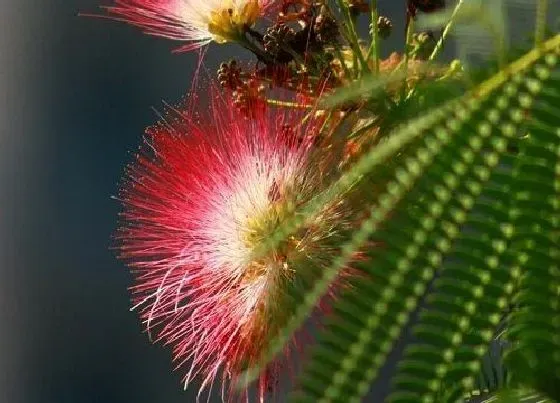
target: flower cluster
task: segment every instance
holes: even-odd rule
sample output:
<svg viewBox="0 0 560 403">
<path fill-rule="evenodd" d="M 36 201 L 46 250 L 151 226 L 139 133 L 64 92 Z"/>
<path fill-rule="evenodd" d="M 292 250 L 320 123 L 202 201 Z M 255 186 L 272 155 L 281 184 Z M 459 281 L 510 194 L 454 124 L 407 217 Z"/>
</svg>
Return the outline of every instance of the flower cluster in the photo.
<svg viewBox="0 0 560 403">
<path fill-rule="evenodd" d="M 380 57 L 383 40 L 391 35 L 392 23 L 387 17 L 378 15 L 365 0 L 339 0 L 337 13 L 325 0 L 117 0 L 106 8 L 107 17 L 141 27 L 146 33 L 184 42 L 179 51 L 192 50 L 211 43 L 237 43 L 252 52 L 259 63 L 224 61 L 217 70 L 217 85 L 210 83 L 209 113 L 171 108 L 162 120 L 147 130 L 143 147 L 126 172 L 120 196 L 123 208 L 118 236 L 120 256 L 134 272 L 133 303 L 152 339 L 173 347 L 176 366 L 185 369 L 185 386 L 196 376 L 202 381 L 199 395 L 219 381 L 225 401 L 241 398 L 230 389 L 246 366 L 259 365 L 271 338 L 279 334 L 289 319 L 303 287 L 312 283 L 328 268 L 353 229 L 358 225 L 373 189 L 357 186 L 337 192 L 289 231 L 282 232 L 286 224 L 327 189 L 369 147 L 375 146 L 394 123 L 395 109 L 410 102 L 419 83 L 456 77 L 460 65 L 434 65 L 437 34 L 407 32 L 407 53 Z M 291 351 L 301 345 L 295 337 L 286 347 L 286 355 L 264 365 L 258 384 L 258 398 L 263 402 Z M 359 276 L 352 267 L 344 267 L 315 309 L 324 313 L 339 291 Z M 418 13 L 436 11 L 444 7 L 444 1 L 408 1 L 407 31 Z M 354 24 L 361 12 L 373 16 L 370 42 L 359 39 Z M 386 84 L 383 90 L 347 96 L 341 91 L 374 79 Z M 323 102 L 338 97 L 341 101 Z"/>
<path fill-rule="evenodd" d="M 132 288 L 135 304 L 149 332 L 156 334 L 155 339 L 174 346 L 175 358 L 180 367 L 188 362 L 190 368 L 185 377 L 186 385 L 199 372 L 203 378 L 203 388 L 212 384 L 219 375 L 226 383 L 239 372 L 243 364 L 257 361 L 268 339 L 276 334 L 289 315 L 290 296 L 299 285 L 310 281 L 333 257 L 338 243 L 350 224 L 352 210 L 339 198 L 322 207 L 318 214 L 285 240 L 264 253 L 257 254 L 259 248 L 299 206 L 305 203 L 321 190 L 324 181 L 332 174 L 324 160 L 320 165 L 314 163 L 317 150 L 311 136 L 321 127 L 313 122 L 301 124 L 287 113 L 262 112 L 249 119 L 236 113 L 231 103 L 217 101 L 210 116 L 196 122 L 183 114 L 149 129 L 144 146 L 136 160 L 129 168 L 121 196 L 124 207 L 119 235 L 121 255 L 135 271 L 136 283 Z M 261 397 L 275 375 L 274 364 L 264 372 L 260 382 Z"/>
<path fill-rule="evenodd" d="M 270 0 L 207 0 L 203 1 L 197 0 L 116 0 L 115 5 L 106 7 L 109 14 L 115 19 L 121 20 L 140 27 L 148 34 L 159 36 L 187 43 L 178 50 L 186 51 L 198 48 L 214 41 L 221 43 L 229 41 L 235 41 L 243 32 L 245 28 L 254 24 L 259 16 L 266 10 L 269 5 Z"/>
</svg>

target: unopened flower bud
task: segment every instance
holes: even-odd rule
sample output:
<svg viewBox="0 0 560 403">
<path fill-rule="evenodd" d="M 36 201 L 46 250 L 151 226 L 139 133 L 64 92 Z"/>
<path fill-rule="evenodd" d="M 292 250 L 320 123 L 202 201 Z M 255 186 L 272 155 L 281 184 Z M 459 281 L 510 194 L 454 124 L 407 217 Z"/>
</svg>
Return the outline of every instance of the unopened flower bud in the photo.
<svg viewBox="0 0 560 403">
<path fill-rule="evenodd" d="M 241 83 L 240 77 L 241 69 L 237 66 L 237 62 L 234 60 L 232 60 L 228 63 L 221 63 L 218 72 L 218 81 L 223 88 L 227 88 L 233 90 L 235 90 Z"/>
<path fill-rule="evenodd" d="M 423 32 L 419 33 L 414 33 L 412 42 L 413 48 L 412 52 L 414 56 L 420 59 L 427 59 L 434 49 L 436 44 L 436 40 L 431 32 Z"/>
<path fill-rule="evenodd" d="M 263 38 L 264 47 L 267 52 L 273 56 L 277 56 L 281 51 L 284 47 L 289 46 L 290 42 L 294 39 L 294 32 L 291 28 L 286 25 L 282 24 L 278 24 L 268 28 Z"/>
<path fill-rule="evenodd" d="M 330 15 L 326 11 L 320 13 L 315 20 L 314 27 L 313 26 L 316 36 L 317 40 L 323 43 L 330 43 L 335 42 L 338 37 L 339 33 L 339 29 L 336 20 Z"/>
<path fill-rule="evenodd" d="M 390 36 L 391 32 L 392 32 L 392 24 L 388 17 L 383 16 L 379 16 L 377 23 L 378 34 L 381 38 L 385 39 Z"/>
</svg>

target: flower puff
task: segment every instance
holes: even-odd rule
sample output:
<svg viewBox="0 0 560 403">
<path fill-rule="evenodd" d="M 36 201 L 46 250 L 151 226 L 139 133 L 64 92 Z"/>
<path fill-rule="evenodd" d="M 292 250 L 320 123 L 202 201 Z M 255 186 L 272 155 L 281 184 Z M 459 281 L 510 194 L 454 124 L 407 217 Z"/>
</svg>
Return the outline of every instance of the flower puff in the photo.
<svg viewBox="0 0 560 403">
<path fill-rule="evenodd" d="M 260 15 L 268 8 L 272 0 L 115 0 L 115 5 L 106 7 L 111 18 L 123 21 L 142 28 L 146 33 L 188 43 L 177 50 L 186 51 L 198 48 L 214 41 L 220 43 L 237 40 L 248 26 L 252 26 Z"/>
<path fill-rule="evenodd" d="M 292 213 L 318 193 L 336 163 L 326 160 L 325 151 L 315 153 L 312 139 L 320 126 L 283 113 L 266 111 L 257 113 L 249 119 L 236 114 L 231 102 L 220 101 L 213 107 L 210 121 L 206 124 L 182 115 L 171 121 L 163 122 L 149 129 L 145 144 L 127 172 L 120 197 L 124 206 L 118 239 L 122 258 L 128 262 L 135 276 L 132 290 L 134 303 L 148 331 L 157 340 L 173 346 L 175 359 L 179 367 L 186 367 L 185 386 L 198 374 L 202 379 L 201 392 L 218 380 L 230 386 L 244 365 L 254 363 L 260 358 L 269 339 L 277 334 L 293 310 L 293 294 L 304 284 L 310 284 L 330 263 L 350 226 L 350 211 L 340 198 L 325 205 L 297 231 L 264 253 L 256 253 L 263 244 Z M 278 359 L 264 371 L 259 381 L 260 401 L 278 372 Z M 325 307 L 334 292 L 334 287 L 317 308 Z M 295 338 L 285 352 L 293 351 L 297 344 Z"/>
</svg>

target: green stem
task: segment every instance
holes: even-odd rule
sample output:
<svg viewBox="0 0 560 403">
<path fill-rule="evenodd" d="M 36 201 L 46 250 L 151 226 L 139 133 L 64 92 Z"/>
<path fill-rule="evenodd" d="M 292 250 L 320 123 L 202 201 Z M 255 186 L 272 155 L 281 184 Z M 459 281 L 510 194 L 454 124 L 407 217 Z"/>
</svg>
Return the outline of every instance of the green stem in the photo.
<svg viewBox="0 0 560 403">
<path fill-rule="evenodd" d="M 353 20 L 350 10 L 348 6 L 344 0 L 336 0 L 339 7 L 343 13 L 345 18 L 345 25 L 348 35 L 345 35 L 348 41 L 359 61 L 361 67 L 362 73 L 368 73 L 369 69 L 363 53 L 359 45 L 358 37 Z"/>
<path fill-rule="evenodd" d="M 353 52 L 353 57 L 354 77 L 358 79 L 359 73 L 359 69 L 357 68 L 358 64 L 358 54 L 362 53 L 361 47 L 359 45 L 359 41 L 358 44 L 358 52 Z M 350 16 L 352 24 L 351 27 L 355 27 L 357 22 L 357 18 L 355 14 L 350 13 Z"/>
<path fill-rule="evenodd" d="M 547 15 L 548 5 L 548 0 L 538 0 L 535 27 L 535 46 L 539 46 L 544 40 L 545 36 Z"/>
<path fill-rule="evenodd" d="M 371 44 L 368 50 L 366 57 L 366 62 L 369 62 L 373 56 L 374 67 L 374 71 L 375 75 L 379 75 L 379 60 L 380 54 L 379 39 L 379 35 L 377 23 L 378 23 L 379 15 L 377 8 L 377 0 L 371 0 L 370 9 L 371 7 L 371 18 L 370 16 L 371 22 L 370 28 L 371 40 Z"/>
<path fill-rule="evenodd" d="M 339 59 L 344 72 L 344 77 L 350 79 L 351 75 L 351 73 L 349 70 L 343 55 L 338 44 L 334 44 L 334 51 L 338 59 Z"/>
<path fill-rule="evenodd" d="M 333 113 L 332 111 L 329 111 L 328 114 L 320 128 L 319 133 L 320 136 L 323 136 L 326 129 L 331 120 Z"/>
<path fill-rule="evenodd" d="M 306 105 L 292 102 L 273 99 L 266 99 L 266 102 L 270 105 L 276 106 L 277 107 L 281 107 L 297 109 L 311 109 L 314 107 L 311 105 Z"/>
<path fill-rule="evenodd" d="M 365 124 L 361 127 L 349 134 L 347 138 L 352 139 L 356 137 L 370 129 L 374 127 L 379 123 L 377 119 L 373 119 L 372 121 Z"/>
<path fill-rule="evenodd" d="M 460 10 L 464 3 L 464 0 L 459 0 L 459 1 L 454 9 L 452 14 L 441 35 L 434 49 L 430 55 L 428 59 L 430 61 L 434 60 L 439 54 L 443 48 L 444 43 L 448 36 L 456 21 L 456 18 Z"/>
<path fill-rule="evenodd" d="M 267 63 L 271 63 L 272 61 L 269 55 L 268 55 L 261 49 L 252 42 L 245 36 L 240 36 L 237 41 L 239 44 L 253 53 L 258 57 Z"/>
<path fill-rule="evenodd" d="M 406 33 L 406 40 L 405 45 L 404 56 L 402 61 L 403 65 L 402 67 L 404 72 L 403 76 L 403 83 L 401 91 L 401 99 L 404 99 L 407 89 L 408 71 L 408 67 L 410 56 L 410 52 L 412 48 L 412 43 L 414 28 L 414 19 L 410 18 Z"/>
</svg>

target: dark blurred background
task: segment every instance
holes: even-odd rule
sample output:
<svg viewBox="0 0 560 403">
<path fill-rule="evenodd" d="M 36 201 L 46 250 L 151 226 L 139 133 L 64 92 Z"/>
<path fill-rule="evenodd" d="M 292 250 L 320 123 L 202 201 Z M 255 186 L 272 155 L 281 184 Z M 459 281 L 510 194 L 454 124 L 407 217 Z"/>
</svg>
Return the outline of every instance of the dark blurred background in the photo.
<svg viewBox="0 0 560 403">
<path fill-rule="evenodd" d="M 110 4 L 110 0 L 0 0 L 0 403 L 115 403 L 194 402 L 195 392 L 181 390 L 180 373 L 173 373 L 169 349 L 151 345 L 134 313 L 129 312 L 129 273 L 110 248 L 120 205 L 110 197 L 116 194 L 123 169 L 140 143 L 144 128 L 158 118 L 151 107 L 161 110 L 162 101 L 178 102 L 190 87 L 197 53 L 172 54 L 171 50 L 178 44 L 141 34 L 139 30 L 121 23 L 77 16 L 79 12 L 98 12 L 99 1 Z M 393 20 L 394 34 L 384 45 L 386 54 L 402 44 L 405 1 L 379 0 L 380 12 Z M 240 53 L 234 45 L 212 46 L 205 61 L 209 71 L 214 71 L 220 62 Z M 389 368 L 372 392 L 368 401 L 377 402 L 388 388 Z"/>
</svg>

